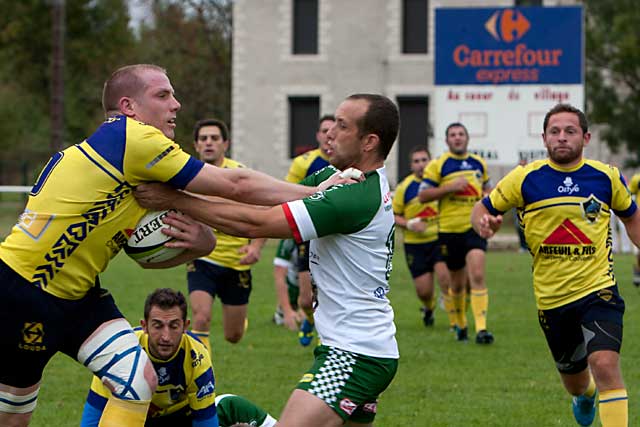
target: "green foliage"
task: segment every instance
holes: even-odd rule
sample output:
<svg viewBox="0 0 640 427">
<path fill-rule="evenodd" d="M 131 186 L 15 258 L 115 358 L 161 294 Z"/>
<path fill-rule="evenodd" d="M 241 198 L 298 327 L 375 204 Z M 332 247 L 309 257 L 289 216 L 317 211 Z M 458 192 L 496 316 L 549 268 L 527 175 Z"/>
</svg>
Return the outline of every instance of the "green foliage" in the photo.
<svg viewBox="0 0 640 427">
<path fill-rule="evenodd" d="M 626 147 L 631 154 L 627 166 L 640 165 L 640 96 L 640 20 L 640 11 L 636 0 L 618 0 L 614 2 L 594 0 L 586 0 L 586 91 L 589 116 L 593 122 L 606 125 L 600 137 L 605 140 L 612 149 L 617 150 L 621 147 Z"/>
<path fill-rule="evenodd" d="M 390 295 L 396 316 L 397 334 L 401 355 L 398 373 L 388 390 L 381 397 L 375 425 L 388 427 L 411 426 L 447 427 L 456 426 L 538 427 L 575 425 L 570 411 L 570 398 L 563 388 L 538 323 L 532 290 L 529 255 L 513 253 L 488 253 L 487 270 L 490 298 L 489 325 L 497 340 L 491 347 L 457 343 L 449 330 L 444 312 L 438 308 L 434 329 L 427 329 L 422 325 L 416 296 L 401 249 L 395 255 Z M 220 303 L 216 300 L 212 317 L 212 340 L 217 393 L 233 392 L 246 396 L 278 417 L 299 377 L 312 365 L 312 349 L 299 346 L 296 334 L 274 325 L 270 319 L 277 304 L 272 279 L 272 259 L 276 247 L 272 240 L 265 248 L 262 259 L 254 268 L 254 281 L 249 310 L 249 327 L 243 340 L 235 345 L 225 342 L 222 333 Z M 66 356 L 57 355 L 46 368 L 38 404 L 31 426 L 35 427 L 78 425 L 90 380 L 90 373 Z M 103 286 L 112 291 L 120 308 L 132 324 L 137 325 L 142 315 L 144 297 L 156 287 L 167 286 L 186 291 L 184 266 L 162 271 L 143 271 L 124 255 L 119 255 L 102 276 Z M 636 355 L 640 352 L 640 294 L 631 284 L 632 256 L 616 256 L 616 272 L 627 307 L 625 318 L 625 340 L 622 353 L 622 367 L 630 398 L 630 425 L 638 425 L 640 410 L 640 371 L 637 367 Z"/>
<path fill-rule="evenodd" d="M 230 125 L 231 95 L 231 6 L 229 2 L 217 0 L 195 0 L 187 1 L 153 0 L 154 25 L 150 27 L 143 27 L 140 33 L 140 43 L 139 62 L 157 63 L 167 69 L 178 99 L 183 103 L 178 119 L 180 125 L 176 130 L 176 141 L 180 142 L 185 149 L 191 149 L 192 135 L 192 126 L 198 120 L 211 117 L 222 119 Z"/>
<path fill-rule="evenodd" d="M 218 117 L 228 122 L 230 118 L 231 58 L 231 3 L 226 0 L 137 0 L 142 4 L 151 5 L 152 23 L 135 32 L 129 26 L 128 0 L 74 0 L 65 2 L 64 75 L 64 146 L 80 142 L 91 134 L 104 118 L 101 101 L 103 83 L 113 71 L 123 65 L 148 62 L 167 68 L 182 105 L 176 139 L 186 148 L 191 148 L 191 127 L 196 120 L 210 116 Z M 50 101 L 52 90 L 52 2 L 39 0 L 4 1 L 0 21 L 0 113 L 4 119 L 0 123 L 2 162 L 0 166 L 0 183 L 5 184 L 20 184 L 21 171 L 15 165 L 28 159 L 31 175 L 35 176 L 50 154 Z"/>
</svg>

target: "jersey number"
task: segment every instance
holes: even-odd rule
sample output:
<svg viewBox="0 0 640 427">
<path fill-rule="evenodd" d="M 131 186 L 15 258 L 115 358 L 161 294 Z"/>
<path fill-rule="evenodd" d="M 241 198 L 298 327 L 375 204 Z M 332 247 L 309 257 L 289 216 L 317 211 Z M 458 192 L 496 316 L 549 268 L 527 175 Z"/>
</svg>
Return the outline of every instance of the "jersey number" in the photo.
<svg viewBox="0 0 640 427">
<path fill-rule="evenodd" d="M 64 152 L 57 152 L 51 157 L 41 172 L 36 181 L 30 193 L 31 196 L 36 196 L 40 192 L 50 175 L 53 170 L 60 162 L 64 155 Z"/>
<path fill-rule="evenodd" d="M 388 251 L 387 256 L 385 274 L 385 280 L 389 280 L 392 269 L 392 259 L 394 251 L 395 239 L 395 224 L 393 224 L 387 237 L 385 245 L 386 245 Z"/>
</svg>

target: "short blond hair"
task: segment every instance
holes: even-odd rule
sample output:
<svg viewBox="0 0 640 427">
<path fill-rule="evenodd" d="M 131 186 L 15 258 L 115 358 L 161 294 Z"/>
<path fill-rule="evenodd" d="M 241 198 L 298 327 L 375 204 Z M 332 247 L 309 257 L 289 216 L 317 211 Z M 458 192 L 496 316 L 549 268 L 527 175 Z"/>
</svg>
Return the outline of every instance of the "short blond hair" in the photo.
<svg viewBox="0 0 640 427">
<path fill-rule="evenodd" d="M 146 86 L 144 81 L 140 76 L 140 71 L 149 69 L 158 71 L 167 74 L 164 68 L 151 64 L 135 64 L 122 67 L 116 70 L 104 84 L 102 98 L 102 104 L 104 112 L 107 117 L 115 115 L 119 112 L 119 100 L 124 96 L 134 97 L 143 92 Z"/>
</svg>

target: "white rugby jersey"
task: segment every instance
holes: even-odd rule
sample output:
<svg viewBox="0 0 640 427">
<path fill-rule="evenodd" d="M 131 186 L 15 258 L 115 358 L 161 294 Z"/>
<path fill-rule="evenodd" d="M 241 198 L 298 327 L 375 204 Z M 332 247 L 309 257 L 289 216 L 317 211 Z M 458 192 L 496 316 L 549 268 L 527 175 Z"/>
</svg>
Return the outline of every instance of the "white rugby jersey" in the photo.
<svg viewBox="0 0 640 427">
<path fill-rule="evenodd" d="M 374 357 L 389 358 L 399 358 L 395 336 L 394 313 L 387 296 L 389 289 L 388 281 L 392 266 L 395 227 L 391 195 L 384 167 L 366 173 L 364 181 L 356 184 L 335 186 L 304 199 L 286 203 L 282 205 L 297 242 L 310 240 L 309 262 L 312 280 L 317 292 L 317 305 L 314 315 L 317 330 L 322 344 Z M 302 184 L 316 186 L 337 171 L 332 167 L 327 167 L 305 179 Z"/>
</svg>

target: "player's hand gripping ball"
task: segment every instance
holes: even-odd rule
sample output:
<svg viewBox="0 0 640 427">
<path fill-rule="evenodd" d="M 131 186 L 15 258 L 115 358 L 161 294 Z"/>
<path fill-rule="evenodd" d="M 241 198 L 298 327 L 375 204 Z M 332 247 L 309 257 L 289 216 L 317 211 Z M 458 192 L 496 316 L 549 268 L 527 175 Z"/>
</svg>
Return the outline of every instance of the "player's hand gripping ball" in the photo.
<svg viewBox="0 0 640 427">
<path fill-rule="evenodd" d="M 137 224 L 134 230 L 132 230 L 127 243 L 124 248 L 126 254 L 131 258 L 140 263 L 160 263 L 171 259 L 182 253 L 186 249 L 182 248 L 168 248 L 163 245 L 176 239 L 161 232 L 162 228 L 173 228 L 165 223 L 164 225 L 163 219 L 170 211 L 166 210 L 164 211 L 151 211 L 144 215 Z"/>
</svg>

